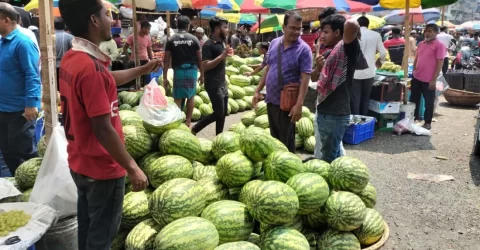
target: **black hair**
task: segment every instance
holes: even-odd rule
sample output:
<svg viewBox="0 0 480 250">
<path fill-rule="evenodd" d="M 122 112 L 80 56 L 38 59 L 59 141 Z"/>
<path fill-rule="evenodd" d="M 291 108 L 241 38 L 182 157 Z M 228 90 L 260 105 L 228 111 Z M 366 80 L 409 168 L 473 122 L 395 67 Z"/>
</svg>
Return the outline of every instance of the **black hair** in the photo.
<svg viewBox="0 0 480 250">
<path fill-rule="evenodd" d="M 88 31 L 90 19 L 92 15 L 100 16 L 100 12 L 103 7 L 103 3 L 98 0 L 59 0 L 59 8 L 61 15 L 65 23 L 69 28 L 71 32 L 74 36 L 82 37 L 86 35 Z"/>
<path fill-rule="evenodd" d="M 346 18 L 343 16 L 339 14 L 333 14 L 324 19 L 322 23 L 321 21 L 321 29 L 322 29 L 327 25 L 329 25 L 333 32 L 334 31 L 339 30 L 341 35 L 343 36 L 345 21 L 346 23 Z"/>
<path fill-rule="evenodd" d="M 299 20 L 301 23 L 302 19 L 302 18 L 300 14 L 296 11 L 286 11 L 284 15 L 284 25 L 285 27 L 288 26 L 288 21 L 289 23 L 290 18 L 292 18 L 296 21 L 298 22 Z"/>
<path fill-rule="evenodd" d="M 337 14 L 337 12 L 336 8 L 332 7 L 326 7 L 328 8 L 324 8 L 320 13 L 318 17 L 318 20 L 322 20 L 328 17 L 329 16 L 336 14 Z"/>
<path fill-rule="evenodd" d="M 266 50 L 267 52 L 269 48 L 269 43 L 267 42 L 261 42 L 260 44 L 260 48 L 262 48 Z"/>
<path fill-rule="evenodd" d="M 441 26 L 440 29 L 441 32 L 446 32 L 448 28 L 445 26 Z"/>
<path fill-rule="evenodd" d="M 475 35 L 473 36 L 479 36 L 480 34 L 479 32 L 477 32 L 473 34 Z"/>
<path fill-rule="evenodd" d="M 186 30 L 188 27 L 190 23 L 190 19 L 187 16 L 181 15 L 177 17 L 177 29 Z"/>
<path fill-rule="evenodd" d="M 228 24 L 228 21 L 220 17 L 213 17 L 213 18 L 209 20 L 209 25 L 211 33 L 213 33 L 215 30 L 215 28 L 220 27 L 225 24 Z"/>
<path fill-rule="evenodd" d="M 65 30 L 65 24 L 64 20 L 60 17 L 59 18 L 55 18 L 54 21 L 54 29 L 57 30 Z"/>
<path fill-rule="evenodd" d="M 398 27 L 393 27 L 391 30 L 392 34 L 399 35 L 401 34 L 401 29 Z"/>
<path fill-rule="evenodd" d="M 141 29 L 146 28 L 150 28 L 151 26 L 151 25 L 148 21 L 145 21 L 141 22 Z"/>
<path fill-rule="evenodd" d="M 112 34 L 112 37 L 116 38 L 121 36 L 119 35 L 121 34 Z"/>
<path fill-rule="evenodd" d="M 311 27 L 310 23 L 306 23 L 308 24 L 303 24 L 302 28 L 308 30 L 312 29 L 311 28 Z"/>
<path fill-rule="evenodd" d="M 437 33 L 439 32 L 439 28 L 437 24 L 433 23 L 429 23 L 431 24 L 427 24 L 425 28 L 425 30 L 427 29 L 431 29 L 435 31 Z"/>
<path fill-rule="evenodd" d="M 14 8 L 14 7 L 9 4 L 0 2 L 0 15 L 9 18 L 11 21 L 16 22 L 18 22 L 17 21 L 19 14 Z"/>
<path fill-rule="evenodd" d="M 357 20 L 358 24 L 359 22 L 360 27 L 367 27 L 368 29 L 369 25 L 369 19 L 365 16 L 360 16 Z"/>
</svg>

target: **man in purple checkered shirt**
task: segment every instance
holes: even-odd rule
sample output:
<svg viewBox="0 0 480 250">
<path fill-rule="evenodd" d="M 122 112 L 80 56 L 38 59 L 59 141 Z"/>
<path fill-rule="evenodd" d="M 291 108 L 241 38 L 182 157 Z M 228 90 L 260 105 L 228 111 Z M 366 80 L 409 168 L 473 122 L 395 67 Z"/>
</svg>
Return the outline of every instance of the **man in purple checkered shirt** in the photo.
<svg viewBox="0 0 480 250">
<path fill-rule="evenodd" d="M 284 36 L 274 39 L 271 43 L 265 72 L 256 90 L 253 100 L 253 105 L 255 108 L 259 99 L 260 93 L 266 84 L 266 97 L 267 109 L 271 135 L 279 140 L 286 145 L 290 152 L 295 152 L 295 122 L 301 118 L 302 114 L 302 108 L 310 79 L 310 74 L 312 70 L 312 53 L 309 45 L 299 38 L 302 27 L 302 18 L 296 11 L 289 11 L 285 13 L 283 29 Z M 280 94 L 284 85 L 293 83 L 300 85 L 298 100 L 293 109 L 289 112 L 280 109 Z M 278 58 L 281 50 L 281 59 L 282 83 L 279 83 L 278 70 Z"/>
</svg>

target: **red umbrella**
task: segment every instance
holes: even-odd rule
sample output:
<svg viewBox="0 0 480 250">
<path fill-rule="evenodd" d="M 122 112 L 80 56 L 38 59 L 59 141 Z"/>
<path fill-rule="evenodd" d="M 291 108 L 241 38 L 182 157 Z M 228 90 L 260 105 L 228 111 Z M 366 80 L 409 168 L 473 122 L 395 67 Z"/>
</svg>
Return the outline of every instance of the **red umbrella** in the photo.
<svg viewBox="0 0 480 250">
<path fill-rule="evenodd" d="M 270 10 L 266 8 L 259 6 L 258 7 L 255 3 L 255 0 L 244 0 L 243 3 L 240 4 L 240 12 L 243 13 L 266 14 L 271 12 L 270 11 Z"/>
</svg>

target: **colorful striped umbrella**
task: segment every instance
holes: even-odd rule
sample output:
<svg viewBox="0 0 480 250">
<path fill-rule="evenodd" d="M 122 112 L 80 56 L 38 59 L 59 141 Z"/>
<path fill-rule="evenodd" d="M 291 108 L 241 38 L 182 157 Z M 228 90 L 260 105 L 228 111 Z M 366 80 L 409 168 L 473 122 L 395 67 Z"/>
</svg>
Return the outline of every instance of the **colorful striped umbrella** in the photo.
<svg viewBox="0 0 480 250">
<path fill-rule="evenodd" d="M 376 11 L 380 10 L 378 6 L 377 7 L 373 7 L 370 5 L 359 2 L 352 1 L 348 0 L 263 0 L 260 6 L 267 8 L 278 8 L 287 10 L 298 9 L 315 9 L 319 8 L 321 9 L 330 6 L 334 7 L 338 10 L 342 12 L 348 12 L 352 13 L 367 12 Z"/>
<path fill-rule="evenodd" d="M 29 11 L 40 8 L 39 7 L 39 1 L 37 0 L 31 0 L 24 8 L 24 10 L 29 12 Z M 116 13 L 120 12 L 119 11 L 115 5 L 108 1 L 102 0 L 103 3 L 107 9 Z M 53 6 L 56 8 L 58 8 L 58 1 L 60 0 L 53 0 Z M 54 15 L 56 11 L 54 9 Z M 59 14 L 58 10 L 57 11 Z"/>
<path fill-rule="evenodd" d="M 210 19 L 216 16 L 217 17 L 221 17 L 225 19 L 229 22 L 231 23 L 242 24 L 255 24 L 257 21 L 256 16 L 252 14 L 236 13 L 224 13 L 220 10 L 214 10 L 210 9 L 210 10 L 205 9 L 200 12 L 200 18 L 203 19 Z"/>
<path fill-rule="evenodd" d="M 278 31 L 282 30 L 284 15 L 275 14 L 277 15 L 272 15 L 267 17 L 256 24 L 251 28 L 250 33 L 259 33 L 261 34 L 265 33 Z M 260 28 L 260 32 L 258 32 L 259 26 Z"/>
<path fill-rule="evenodd" d="M 386 22 L 384 18 L 376 17 L 378 16 L 368 15 L 369 14 L 364 15 L 356 14 L 358 15 L 353 15 L 351 18 L 356 20 L 357 19 L 362 16 L 364 16 L 368 18 L 369 20 L 369 29 L 378 29 L 384 26 Z"/>
<path fill-rule="evenodd" d="M 435 8 L 426 9 L 418 8 L 411 9 L 409 14 L 410 18 L 414 24 L 419 24 L 423 23 L 434 22 L 440 19 L 441 15 L 440 11 Z M 398 25 L 404 23 L 406 15 L 405 10 L 394 10 L 384 18 L 387 24 Z"/>
<path fill-rule="evenodd" d="M 416 8 L 421 7 L 424 9 L 451 5 L 459 0 L 410 0 L 409 3 L 410 8 Z M 352 0 L 354 1 L 361 2 L 370 5 L 379 5 L 384 8 L 389 9 L 405 9 L 406 5 L 406 1 L 404 0 Z"/>
<path fill-rule="evenodd" d="M 444 20 L 443 22 L 443 26 L 445 26 L 449 29 L 455 29 L 456 27 L 457 26 L 452 23 L 448 21 Z M 440 21 L 442 20 L 438 21 L 435 23 L 439 26 L 442 26 L 442 21 Z"/>
</svg>

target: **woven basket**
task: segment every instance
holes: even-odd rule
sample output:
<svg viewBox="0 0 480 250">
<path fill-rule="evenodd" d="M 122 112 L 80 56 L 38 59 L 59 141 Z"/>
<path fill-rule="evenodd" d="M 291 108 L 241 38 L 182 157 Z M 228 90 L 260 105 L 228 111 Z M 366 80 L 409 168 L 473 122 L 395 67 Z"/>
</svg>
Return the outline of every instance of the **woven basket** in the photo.
<svg viewBox="0 0 480 250">
<path fill-rule="evenodd" d="M 459 90 L 457 90 L 449 88 L 443 94 L 445 98 L 450 104 L 464 106 L 473 106 L 479 103 L 480 103 L 480 94 L 465 91 Z"/>
<path fill-rule="evenodd" d="M 316 108 L 317 92 L 316 90 L 310 87 L 308 87 L 306 96 L 304 102 L 304 106 L 306 106 L 312 113 L 316 113 Z"/>
<path fill-rule="evenodd" d="M 376 243 L 366 248 L 362 248 L 362 250 L 377 250 L 379 249 L 385 244 L 389 237 L 389 233 L 390 234 L 388 225 L 385 221 L 385 224 L 384 233 L 381 239 Z"/>
<path fill-rule="evenodd" d="M 476 93 L 480 93 L 480 71 L 470 71 L 464 73 L 464 86 L 465 91 L 473 92 Z"/>
<path fill-rule="evenodd" d="M 464 71 L 462 70 L 451 70 L 446 73 L 445 78 L 448 83 L 450 88 L 454 89 L 463 90 L 464 88 Z"/>
</svg>

